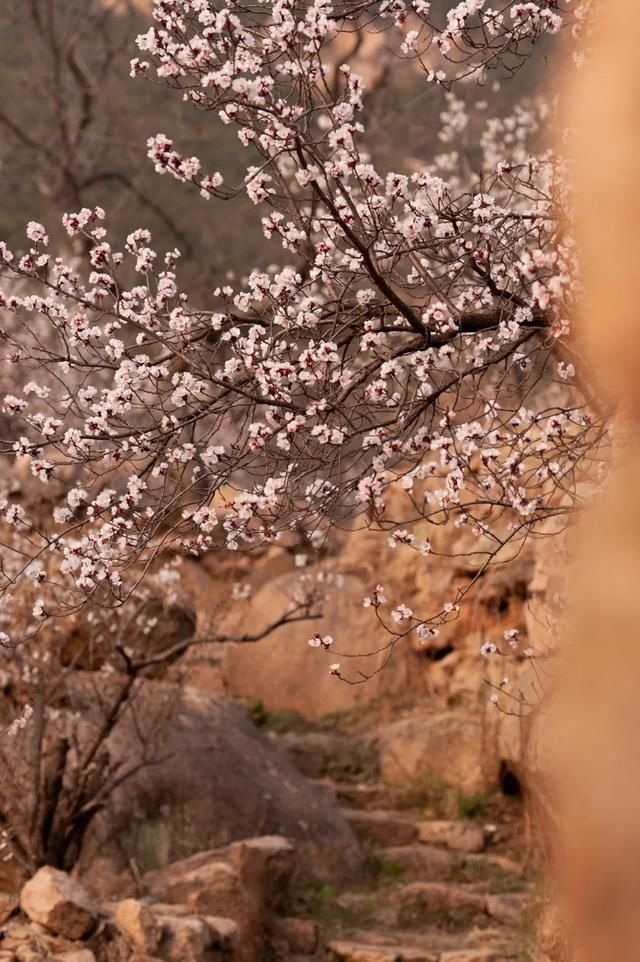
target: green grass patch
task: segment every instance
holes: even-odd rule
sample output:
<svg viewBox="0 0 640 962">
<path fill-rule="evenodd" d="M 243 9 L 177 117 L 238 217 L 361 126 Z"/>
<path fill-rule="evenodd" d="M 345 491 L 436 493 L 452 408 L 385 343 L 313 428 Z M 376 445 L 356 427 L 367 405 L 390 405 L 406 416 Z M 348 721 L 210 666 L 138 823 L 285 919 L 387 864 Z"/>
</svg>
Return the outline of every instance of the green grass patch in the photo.
<svg viewBox="0 0 640 962">
<path fill-rule="evenodd" d="M 398 808 L 411 809 L 430 809 L 438 818 L 447 818 L 453 816 L 454 797 L 450 786 L 438 776 L 433 774 L 426 774 L 420 776 L 396 791 L 395 801 Z"/>
<path fill-rule="evenodd" d="M 295 913 L 313 918 L 320 926 L 332 928 L 352 926 L 368 922 L 375 911 L 376 905 L 374 897 L 362 899 L 353 905 L 339 903 L 341 894 L 335 887 L 327 883 L 315 883 L 307 886 L 297 893 L 295 900 Z"/>
<path fill-rule="evenodd" d="M 406 875 L 404 866 L 393 860 L 386 857 L 383 850 L 371 848 L 367 852 L 369 865 L 373 875 L 374 885 L 381 886 L 401 880 Z"/>
<path fill-rule="evenodd" d="M 291 731 L 303 732 L 310 730 L 310 723 L 297 712 L 291 711 L 276 712 L 266 708 L 261 699 L 256 699 L 249 704 L 249 714 L 251 719 L 256 726 L 280 733 Z"/>
<path fill-rule="evenodd" d="M 457 813 L 459 818 L 474 819 L 486 819 L 491 813 L 493 806 L 493 800 L 492 796 L 488 791 L 467 794 L 459 793 L 457 799 Z"/>
</svg>

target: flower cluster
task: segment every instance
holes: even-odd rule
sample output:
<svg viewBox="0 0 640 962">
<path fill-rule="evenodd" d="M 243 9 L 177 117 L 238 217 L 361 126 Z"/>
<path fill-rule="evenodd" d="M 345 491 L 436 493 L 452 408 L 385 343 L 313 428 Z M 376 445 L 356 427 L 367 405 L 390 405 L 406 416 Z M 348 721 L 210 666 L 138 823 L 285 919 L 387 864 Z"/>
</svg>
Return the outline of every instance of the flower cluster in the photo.
<svg viewBox="0 0 640 962">
<path fill-rule="evenodd" d="M 375 132 L 366 129 L 366 82 L 334 49 L 338 34 L 387 28 L 399 52 L 422 63 L 427 46 L 440 57 L 438 70 L 425 69 L 424 82 L 449 88 L 454 80 L 505 62 L 514 70 L 522 50 L 570 20 L 572 3 L 506 3 L 497 12 L 481 0 L 457 2 L 438 26 L 424 0 L 384 0 L 376 3 L 285 0 L 220 6 L 207 0 L 155 0 L 153 26 L 137 40 L 142 56 L 131 70 L 169 84 L 216 123 L 234 126 L 249 159 L 242 183 L 229 186 L 160 133 L 149 140 L 148 153 L 156 168 L 212 198 L 227 200 L 243 190 L 260 211 L 262 227 L 282 261 L 266 269 L 246 265 L 240 281 L 217 289 L 206 306 L 195 305 L 180 286 L 176 251 L 158 252 L 148 231 L 136 230 L 121 244 L 109 237 L 100 207 L 64 215 L 67 232 L 83 239 L 89 253 L 85 267 L 50 253 L 46 228 L 31 221 L 24 253 L 0 247 L 5 436 L 1 448 L 46 489 L 51 515 L 10 489 L 1 496 L 2 525 L 21 540 L 5 539 L 14 563 L 0 572 L 0 595 L 21 577 L 56 582 L 48 561 L 53 558 L 71 593 L 34 607 L 34 619 L 89 600 L 120 605 L 131 590 L 127 573 L 170 549 L 195 555 L 219 548 L 247 550 L 275 542 L 293 527 L 318 549 L 335 519 L 360 515 L 386 529 L 389 545 L 429 556 L 428 524 L 465 525 L 477 538 L 481 565 L 500 559 L 502 550 L 574 510 L 582 470 L 598 460 L 608 430 L 591 407 L 587 375 L 580 376 L 566 336 L 578 288 L 573 242 L 558 226 L 567 206 L 566 167 L 553 153 L 535 153 L 550 113 L 546 103 L 531 101 L 496 119 L 474 107 L 470 86 L 442 90 L 440 142 L 446 152 L 408 170 L 381 170 L 375 161 Z M 458 610 L 456 598 L 445 611 L 422 616 L 401 602 L 390 613 L 396 635 L 415 630 L 425 642 Z M 385 600 L 380 587 L 365 602 L 378 613 Z M 404 508 L 389 510 L 391 490 L 402 491 Z M 329 648 L 331 639 L 314 635 L 309 644 Z"/>
</svg>

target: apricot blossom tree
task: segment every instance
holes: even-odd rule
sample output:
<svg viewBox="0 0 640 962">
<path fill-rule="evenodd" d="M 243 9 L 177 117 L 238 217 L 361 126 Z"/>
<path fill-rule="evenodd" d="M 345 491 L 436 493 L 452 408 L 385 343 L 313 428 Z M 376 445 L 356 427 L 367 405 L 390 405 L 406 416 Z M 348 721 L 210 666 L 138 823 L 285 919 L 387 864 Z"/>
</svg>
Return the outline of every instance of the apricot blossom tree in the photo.
<svg viewBox="0 0 640 962">
<path fill-rule="evenodd" d="M 236 195 L 245 191 L 256 206 L 278 266 L 239 265 L 240 280 L 214 290 L 209 304 L 194 304 L 179 283 L 179 251 L 157 252 L 146 229 L 135 230 L 122 244 L 108 235 L 103 209 L 81 209 L 63 218 L 69 236 L 85 239 L 89 264 L 51 253 L 45 226 L 31 221 L 24 253 L 0 247 L 4 435 L 2 456 L 22 463 L 42 487 L 42 499 L 30 508 L 7 486 L 2 499 L 3 539 L 0 591 L 5 606 L 25 578 L 41 586 L 28 630 L 87 604 L 122 605 L 162 554 L 255 549 L 292 532 L 319 549 L 332 529 L 358 516 L 401 549 L 429 555 L 433 525 L 463 526 L 478 537 L 471 553 L 478 574 L 536 533 L 562 525 L 581 502 L 580 478 L 600 464 L 608 423 L 593 401 L 592 380 L 569 337 L 577 286 L 574 244 L 564 225 L 568 196 L 566 163 L 543 145 L 552 106 L 532 97 L 499 116 L 491 112 L 491 91 L 528 61 L 545 38 L 566 29 L 574 34 L 578 70 L 589 4 L 568 0 L 427 2 L 423 0 L 155 0 L 152 26 L 139 38 L 130 74 L 165 85 L 210 119 L 212 139 L 219 124 L 234 125 L 248 160 L 243 180 L 232 184 L 160 133 L 147 143 L 155 170 L 198 192 L 224 218 Z M 387 171 L 376 162 L 376 128 L 368 126 L 367 87 L 351 61 L 363 37 L 382 34 L 388 55 L 408 64 L 419 80 L 439 94 L 439 150 L 429 161 Z M 365 603 L 378 615 L 387 649 L 413 630 L 426 639 L 455 615 L 464 591 L 436 611 L 413 612 L 404 598 L 386 606 L 383 589 L 374 585 Z M 311 642 L 328 648 L 333 640 L 316 636 Z"/>
</svg>

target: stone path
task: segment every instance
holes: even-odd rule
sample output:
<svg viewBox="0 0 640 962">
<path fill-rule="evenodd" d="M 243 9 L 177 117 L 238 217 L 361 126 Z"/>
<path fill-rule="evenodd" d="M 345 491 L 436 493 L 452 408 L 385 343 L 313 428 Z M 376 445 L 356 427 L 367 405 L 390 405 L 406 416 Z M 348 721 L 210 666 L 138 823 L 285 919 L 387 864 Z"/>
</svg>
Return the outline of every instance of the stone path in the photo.
<svg viewBox="0 0 640 962">
<path fill-rule="evenodd" d="M 299 893 L 292 913 L 316 919 L 321 935 L 315 955 L 290 955 L 292 962 L 314 959 L 324 962 L 531 962 L 536 907 L 533 892 L 522 866 L 522 818 L 518 800 L 492 807 L 491 819 L 441 818 L 424 804 L 408 808 L 398 803 L 398 791 L 374 780 L 360 781 L 356 764 L 352 773 L 341 771 L 339 781 L 327 776 L 316 780 L 322 789 L 332 794 L 369 854 L 371 878 L 359 887 L 341 891 L 325 885 Z M 304 759 L 305 740 L 317 752 L 317 736 L 287 737 L 292 758 L 308 771 L 312 761 Z"/>
</svg>

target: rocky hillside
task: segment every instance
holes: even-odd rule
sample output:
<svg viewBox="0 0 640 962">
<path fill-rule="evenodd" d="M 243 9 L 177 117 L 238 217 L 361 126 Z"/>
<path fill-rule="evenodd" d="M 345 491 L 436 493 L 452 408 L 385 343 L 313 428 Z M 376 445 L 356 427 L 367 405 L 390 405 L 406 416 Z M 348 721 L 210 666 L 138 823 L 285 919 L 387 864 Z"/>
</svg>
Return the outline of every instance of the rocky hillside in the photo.
<svg viewBox="0 0 640 962">
<path fill-rule="evenodd" d="M 527 867 L 520 798 L 462 789 L 456 791 L 434 778 L 400 786 L 383 776 L 386 747 L 360 736 L 307 725 L 304 731 L 271 732 L 269 739 L 289 754 L 312 793 L 319 792 L 339 823 L 343 821 L 353 830 L 363 854 L 362 871 L 340 881 L 308 877 L 305 843 L 340 848 L 340 839 L 327 835 L 293 841 L 277 834 L 249 838 L 138 874 L 117 899 L 98 898 L 89 885 L 51 868 L 42 869 L 22 887 L 19 897 L 3 899 L 0 958 L 4 962 L 100 962 L 113 959 L 143 962 L 455 962 L 523 962 L 530 959 L 537 908 Z"/>
<path fill-rule="evenodd" d="M 311 721 L 359 715 L 362 727 L 376 727 L 388 745 L 384 777 L 400 781 L 431 770 L 456 784 L 492 788 L 507 771 L 525 784 L 528 772 L 540 768 L 539 745 L 532 742 L 529 704 L 540 698 L 540 678 L 520 652 L 529 648 L 545 651 L 549 640 L 547 603 L 557 547 L 553 538 L 532 544 L 506 565 L 487 570 L 476 581 L 457 618 L 441 629 L 439 636 L 423 644 L 414 634 L 398 645 L 381 671 L 386 652 L 374 653 L 388 640 L 371 610 L 363 607 L 363 598 L 382 581 L 390 607 L 404 601 L 416 612 L 435 612 L 476 577 L 468 534 L 460 531 L 452 544 L 451 532 L 433 537 L 434 557 L 417 558 L 415 552 L 390 548 L 381 532 L 365 528 L 336 535 L 320 559 L 299 568 L 307 548 L 293 540 L 288 547 L 271 548 L 256 560 L 233 558 L 224 566 L 216 559 L 184 564 L 184 589 L 196 618 L 196 635 L 205 638 L 212 628 L 232 635 L 261 629 L 274 622 L 299 590 L 301 576 L 308 584 L 319 585 L 326 596 L 321 620 L 282 626 L 258 644 L 202 644 L 193 648 L 183 663 L 188 684 L 262 706 L 269 712 L 294 713 Z M 491 702 L 488 681 L 498 685 L 504 676 L 520 704 L 507 700 L 499 711 Z M 365 683 L 347 684 L 330 675 L 329 664 L 341 659 L 350 680 L 371 676 Z M 332 652 L 308 648 L 307 639 L 314 632 L 334 638 Z M 508 654 L 496 660 L 483 659 L 479 652 L 486 643 L 496 643 Z M 504 632 L 516 629 L 520 645 L 514 652 L 504 643 Z M 247 596 L 241 601 L 232 600 L 238 589 Z"/>
<path fill-rule="evenodd" d="M 337 537 L 319 559 L 299 564 L 306 547 L 293 540 L 252 560 L 240 557 L 183 562 L 179 604 L 156 619 L 160 647 L 192 633 L 194 643 L 176 660 L 137 679 L 133 702 L 104 743 L 104 758 L 115 771 L 126 765 L 142 729 L 154 733 L 153 751 L 100 804 L 69 875 L 51 867 L 28 871 L 14 861 L 0 863 L 0 962 L 305 962 L 544 962 L 535 952 L 539 894 L 535 886 L 536 842 L 532 816 L 539 793 L 540 748 L 526 711 L 499 711 L 489 700 L 488 684 L 507 672 L 519 692 L 528 693 L 536 683 L 528 660 L 517 651 L 493 664 L 479 657 L 480 647 L 517 628 L 522 646 L 542 643 L 550 555 L 538 549 L 482 576 L 458 617 L 427 645 L 408 641 L 397 647 L 389 664 L 363 685 L 348 685 L 329 674 L 327 654 L 307 646 L 311 631 L 332 635 L 353 669 L 371 670 L 371 657 L 357 658 L 377 645 L 375 620 L 361 598 L 383 580 L 388 596 L 421 608 L 443 604 L 475 573 L 460 557 L 466 543 L 447 547 L 450 559 L 421 560 L 388 547 L 380 534 L 362 530 Z M 256 632 L 276 619 L 300 585 L 300 575 L 326 594 L 320 621 L 283 626 L 256 645 L 212 642 L 210 636 Z M 80 714 L 119 681 L 87 664 L 65 675 L 66 696 Z M 565 962 L 551 935 L 548 959 Z"/>
</svg>

